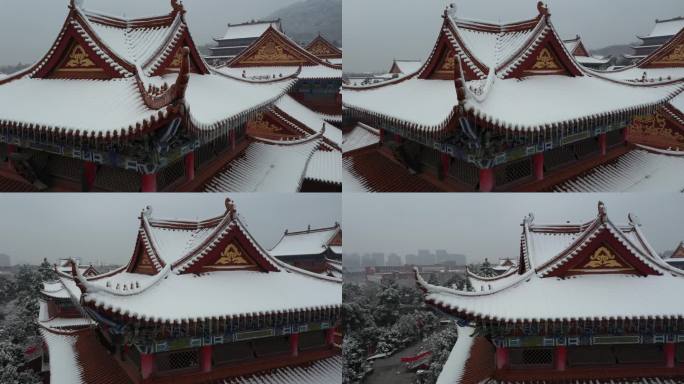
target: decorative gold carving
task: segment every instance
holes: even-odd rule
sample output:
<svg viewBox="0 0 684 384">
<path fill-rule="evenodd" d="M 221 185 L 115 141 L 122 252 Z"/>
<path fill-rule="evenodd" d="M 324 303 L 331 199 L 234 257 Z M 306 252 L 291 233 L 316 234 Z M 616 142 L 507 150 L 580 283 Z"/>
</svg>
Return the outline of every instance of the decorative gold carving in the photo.
<svg viewBox="0 0 684 384">
<path fill-rule="evenodd" d="M 667 121 L 661 112 L 659 111 L 654 114 L 634 116 L 631 124 L 628 129 L 629 135 L 633 135 L 646 137 L 650 136 L 680 143 L 684 143 L 684 135 L 671 129 L 666 127 Z"/>
<path fill-rule="evenodd" d="M 670 54 L 654 62 L 654 63 L 659 64 L 684 64 L 684 43 L 680 43 Z"/>
<path fill-rule="evenodd" d="M 455 68 L 455 52 L 453 51 L 448 51 L 445 55 L 445 57 L 441 67 L 440 66 L 440 71 L 447 71 L 452 72 Z"/>
<path fill-rule="evenodd" d="M 560 69 L 553 56 L 548 48 L 543 48 L 538 56 L 537 56 L 535 64 L 532 67 L 532 69 L 537 70 L 556 70 Z"/>
<path fill-rule="evenodd" d="M 170 63 L 169 68 L 180 68 L 182 64 L 183 58 L 183 54 L 182 49 L 179 48 L 176 52 L 174 56 L 173 61 Z"/>
<path fill-rule="evenodd" d="M 318 41 L 308 50 L 315 55 L 320 56 L 334 54 L 334 53 L 326 44 L 321 41 Z"/>
<path fill-rule="evenodd" d="M 299 63 L 302 61 L 286 51 L 286 49 L 272 38 L 270 38 L 258 49 L 256 53 L 250 56 L 245 62 L 254 63 L 274 62 L 283 63 Z"/>
<path fill-rule="evenodd" d="M 264 117 L 264 112 L 259 112 L 256 117 L 256 119 L 249 122 L 249 128 L 256 131 L 266 132 L 273 133 L 279 133 L 284 130 L 280 127 L 267 121 Z"/>
<path fill-rule="evenodd" d="M 616 257 L 607 247 L 601 246 L 603 247 L 598 248 L 590 258 L 590 261 L 584 265 L 584 268 L 620 268 L 624 267 L 621 263 L 617 261 Z"/>
<path fill-rule="evenodd" d="M 244 258 L 240 249 L 235 245 L 231 243 L 224 250 L 221 254 L 221 257 L 214 264 L 220 266 L 245 265 L 251 264 Z"/>
<path fill-rule="evenodd" d="M 83 47 L 79 45 L 75 45 L 71 50 L 68 56 L 67 62 L 64 67 L 67 68 L 79 68 L 96 67 L 95 63 L 89 58 Z"/>
</svg>

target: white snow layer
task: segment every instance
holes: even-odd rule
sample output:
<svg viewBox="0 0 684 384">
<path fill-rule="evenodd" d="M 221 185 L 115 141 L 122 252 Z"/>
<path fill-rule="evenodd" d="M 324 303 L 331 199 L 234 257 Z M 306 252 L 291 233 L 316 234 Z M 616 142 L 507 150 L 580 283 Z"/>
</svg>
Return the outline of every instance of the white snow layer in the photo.
<svg viewBox="0 0 684 384">
<path fill-rule="evenodd" d="M 110 309 L 115 313 L 125 314 L 144 319 L 159 321 L 177 321 L 236 316 L 250 314 L 286 312 L 298 310 L 337 308 L 341 303 L 341 284 L 294 272 L 283 271 L 269 273 L 239 270 L 241 271 L 224 271 L 205 273 L 201 275 L 168 273 L 165 278 L 138 294 L 115 295 L 102 291 L 89 293 L 83 297 L 86 303 L 92 303 Z M 249 287 L 247 294 L 243 288 Z M 169 300 L 173 300 L 173 305 L 169 305 Z"/>
<path fill-rule="evenodd" d="M 317 361 L 310 366 L 306 367 L 289 367 L 277 369 L 265 374 L 260 374 L 235 378 L 224 381 L 225 384 L 338 384 L 342 382 L 342 356 L 335 356 L 327 359 Z"/>
<path fill-rule="evenodd" d="M 327 249 L 327 244 L 337 232 L 338 228 L 332 228 L 328 230 L 317 230 L 309 232 L 303 232 L 285 235 L 275 247 L 268 252 L 272 256 L 305 255 L 315 255 L 323 253 Z"/>
<path fill-rule="evenodd" d="M 378 134 L 363 126 L 366 125 L 359 123 L 348 133 L 344 135 L 342 146 L 343 153 L 350 152 L 359 149 L 378 144 L 380 139 Z"/>
<path fill-rule="evenodd" d="M 556 192 L 673 192 L 682 193 L 684 189 L 684 155 L 676 156 L 661 154 L 639 149 L 631 151 L 620 157 L 616 162 L 598 166 L 579 178 L 565 182 L 555 188 Z"/>
<path fill-rule="evenodd" d="M 50 357 L 50 382 L 53 384 L 78 384 L 82 383 L 81 376 L 81 369 L 76 361 L 76 354 L 74 348 L 77 336 L 55 334 L 41 327 L 40 332 L 47 346 Z"/>
<path fill-rule="evenodd" d="M 310 159 L 322 140 L 315 139 L 304 143 L 288 145 L 279 145 L 257 142 L 250 144 L 242 156 L 232 161 L 229 167 L 214 177 L 207 185 L 205 189 L 208 192 L 227 192 L 231 191 L 248 192 L 297 192 L 300 188 Z"/>
<path fill-rule="evenodd" d="M 457 340 L 443 367 L 437 380 L 436 384 L 450 384 L 459 383 L 465 371 L 465 367 L 470 355 L 470 350 L 474 342 L 474 337 L 471 337 L 475 330 L 471 327 L 465 326 L 457 326 L 458 336 Z"/>
<path fill-rule="evenodd" d="M 330 151 L 319 150 L 314 152 L 309 161 L 306 171 L 305 178 L 310 180 L 319 181 L 336 184 L 342 184 L 342 153 L 336 150 Z"/>
</svg>

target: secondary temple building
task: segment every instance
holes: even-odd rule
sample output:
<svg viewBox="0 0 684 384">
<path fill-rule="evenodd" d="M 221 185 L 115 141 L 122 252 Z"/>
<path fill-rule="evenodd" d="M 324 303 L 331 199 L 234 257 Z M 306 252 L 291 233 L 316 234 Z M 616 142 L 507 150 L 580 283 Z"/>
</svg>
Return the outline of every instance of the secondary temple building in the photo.
<svg viewBox="0 0 684 384">
<path fill-rule="evenodd" d="M 580 65 L 557 34 L 547 7 L 538 3 L 538 16 L 525 21 L 503 24 L 457 19 L 454 6 L 444 12 L 439 36 L 426 62 L 417 73 L 369 86 L 344 85 L 343 91 L 348 130 L 360 122 L 379 130 L 382 148 L 345 159 L 345 176 L 356 180 L 355 184 L 366 190 L 385 190 L 385 184 L 397 183 L 416 190 L 435 190 L 480 191 L 507 190 L 536 191 L 551 190 L 558 185 L 628 153 L 632 148 L 627 141 L 627 129 L 637 117 L 650 115 L 683 90 L 684 82 L 672 78 L 653 83 L 620 81 L 599 75 Z M 376 168 L 396 169 L 398 163 L 420 175 L 393 173 L 378 178 Z"/>
<path fill-rule="evenodd" d="M 278 242 L 269 252 L 273 256 L 280 260 L 296 267 L 319 273 L 341 277 L 342 270 L 341 266 L 342 260 L 342 230 L 338 222 L 333 227 L 315 228 L 313 229 L 309 226 L 306 230 L 298 231 L 286 231 Z"/>
<path fill-rule="evenodd" d="M 145 383 L 254 382 L 287 383 L 302 382 L 341 383 L 340 335 L 334 330 L 340 325 L 342 280 L 296 268 L 270 255 L 248 232 L 231 201 L 227 199 L 225 214 L 204 220 L 169 220 L 154 218 L 150 207 L 140 214 L 138 234 L 129 263 L 116 270 L 95 276 L 84 276 L 75 261 L 69 274 L 58 271 L 58 281 L 44 283 L 38 323 L 45 345 L 44 368 L 52 384 Z"/>
<path fill-rule="evenodd" d="M 0 114 L 0 190 L 97 191 L 191 191 L 212 189 L 207 185 L 227 167 L 234 172 L 221 178 L 221 190 L 286 192 L 340 190 L 341 186 L 329 155 L 317 153 L 319 149 L 327 151 L 336 145 L 335 122 L 340 120 L 336 88 L 320 90 L 316 81 L 302 85 L 301 73 L 306 65 L 299 60 L 292 61 L 296 69 L 271 76 L 249 76 L 217 70 L 209 66 L 197 51 L 185 19 L 185 8 L 174 0 L 170 14 L 150 18 L 136 19 L 119 18 L 84 9 L 75 1 L 71 2 L 67 18 L 48 54 L 26 70 L 0 80 L 0 101 L 5 107 Z M 252 134 L 248 122 L 257 122 L 278 103 L 290 113 L 283 123 L 293 135 L 273 136 Z M 326 116 L 305 111 L 286 94 L 294 90 L 311 104 L 327 106 Z M 280 49 L 283 45 L 275 45 L 253 55 L 250 51 L 240 60 L 256 63 L 272 48 Z M 311 61 L 320 60 L 300 47 L 297 54 Z M 341 75 L 341 70 L 329 64 L 330 70 Z M 288 50 L 284 57 L 294 57 Z M 287 138 L 290 145 L 282 145 Z"/>
<path fill-rule="evenodd" d="M 419 289 L 423 290 L 427 304 L 458 319 L 458 338 L 438 379 L 438 384 L 513 383 L 679 383 L 684 375 L 684 307 L 678 297 L 684 286 L 684 272 L 667 264 L 650 245 L 636 216 L 630 214 L 627 224 L 617 224 L 608 216 L 605 204 L 599 203 L 596 218 L 584 223 L 537 224 L 531 214 L 523 220 L 519 262 L 515 270 L 493 278 L 476 278 L 473 282 L 474 292 L 466 292 L 428 284 L 416 270 Z M 640 299 L 633 300 L 636 291 Z"/>
</svg>

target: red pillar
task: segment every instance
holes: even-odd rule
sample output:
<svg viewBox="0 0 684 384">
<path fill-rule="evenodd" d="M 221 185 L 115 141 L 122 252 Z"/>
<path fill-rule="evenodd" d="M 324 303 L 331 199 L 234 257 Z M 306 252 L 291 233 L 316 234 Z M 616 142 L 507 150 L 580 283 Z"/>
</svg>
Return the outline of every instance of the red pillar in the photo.
<svg viewBox="0 0 684 384">
<path fill-rule="evenodd" d="M 607 144 L 606 137 L 606 133 L 603 133 L 598 136 L 599 144 L 601 155 L 606 155 L 607 151 Z"/>
<path fill-rule="evenodd" d="M 493 190 L 495 182 L 494 177 L 493 168 L 486 168 L 481 170 L 480 168 L 479 177 L 480 192 L 490 192 Z"/>
<path fill-rule="evenodd" d="M 398 134 L 394 134 L 394 138 L 395 142 L 401 144 L 403 140 L 403 138 Z"/>
<path fill-rule="evenodd" d="M 544 153 L 542 152 L 534 155 L 533 156 L 533 173 L 536 180 L 543 180 L 544 178 Z"/>
<path fill-rule="evenodd" d="M 666 367 L 669 368 L 674 368 L 675 366 L 675 344 L 670 342 L 664 344 L 664 349 L 666 360 Z"/>
<path fill-rule="evenodd" d="M 206 373 L 211 372 L 212 368 L 212 345 L 209 345 L 201 347 L 200 352 L 200 365 L 202 372 Z"/>
<path fill-rule="evenodd" d="M 440 158 L 441 159 L 442 171 L 445 178 L 448 175 L 450 166 L 450 162 L 451 158 L 447 153 L 441 153 Z"/>
<path fill-rule="evenodd" d="M 290 337 L 290 352 L 291 356 L 295 357 L 299 355 L 298 354 L 299 334 L 291 334 Z"/>
<path fill-rule="evenodd" d="M 9 144 L 7 146 L 7 164 L 10 169 L 12 168 L 11 159 L 10 161 L 11 157 L 12 154 L 17 152 L 17 149 L 15 145 Z"/>
<path fill-rule="evenodd" d="M 147 379 L 151 377 L 154 372 L 155 368 L 155 356 L 152 354 L 141 354 L 141 371 L 142 379 Z"/>
<path fill-rule="evenodd" d="M 629 132 L 628 128 L 623 128 L 621 133 L 622 135 L 622 139 L 624 142 L 628 142 L 628 132 Z"/>
<path fill-rule="evenodd" d="M 156 174 L 152 173 L 154 174 L 144 174 L 142 175 L 141 184 L 141 188 L 142 192 L 157 192 L 157 185 Z"/>
<path fill-rule="evenodd" d="M 555 350 L 555 369 L 558 371 L 565 371 L 566 369 L 567 353 L 567 347 L 565 346 L 557 346 Z"/>
<path fill-rule="evenodd" d="M 189 152 L 185 157 L 185 171 L 186 181 L 190 181 L 194 180 L 195 176 L 195 161 L 194 152 Z"/>
<path fill-rule="evenodd" d="M 326 344 L 329 345 L 333 345 L 334 343 L 335 334 L 335 330 L 334 328 L 330 328 L 326 330 Z"/>
<path fill-rule="evenodd" d="M 381 144 L 384 143 L 385 136 L 385 132 L 383 128 L 379 129 L 379 140 Z"/>
<path fill-rule="evenodd" d="M 496 350 L 496 364 L 497 370 L 499 370 L 504 369 L 508 367 L 508 359 L 509 355 L 508 353 L 508 349 L 504 347 L 497 347 Z"/>
<path fill-rule="evenodd" d="M 96 177 L 97 169 L 97 164 L 91 162 L 85 161 L 83 170 L 84 174 L 85 185 L 85 192 L 92 191 Z"/>
</svg>

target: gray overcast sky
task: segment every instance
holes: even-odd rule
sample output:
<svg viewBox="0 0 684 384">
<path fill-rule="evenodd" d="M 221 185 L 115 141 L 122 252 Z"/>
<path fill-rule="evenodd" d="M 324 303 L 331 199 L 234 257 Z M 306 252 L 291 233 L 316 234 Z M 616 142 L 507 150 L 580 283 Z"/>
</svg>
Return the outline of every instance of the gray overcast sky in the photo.
<svg viewBox="0 0 684 384">
<path fill-rule="evenodd" d="M 418 249 L 445 249 L 451 252 L 465 254 L 470 262 L 480 262 L 486 257 L 492 260 L 501 257 L 518 257 L 522 219 L 531 211 L 535 216 L 535 223 L 546 223 L 583 222 L 595 218 L 597 213 L 597 203 L 600 199 L 606 204 L 609 216 L 616 224 L 627 223 L 627 214 L 631 212 L 637 215 L 643 225 L 642 229 L 653 247 L 659 252 L 674 249 L 684 238 L 684 195 L 635 194 L 537 194 L 387 194 L 379 195 L 345 194 L 343 198 L 344 216 L 344 253 L 395 252 L 401 255 L 415 254 Z"/>
<path fill-rule="evenodd" d="M 504 22 L 527 19 L 537 15 L 535 0 L 344 0 L 343 19 L 344 72 L 383 71 L 388 70 L 393 58 L 418 59 L 424 60 L 432 48 L 442 22 L 441 14 L 447 4 L 456 2 L 459 17 Z M 581 34 L 589 49 L 637 41 L 636 34 L 647 34 L 653 27 L 655 18 L 663 19 L 684 15 L 684 0 L 548 0 L 552 21 L 563 39 Z"/>
<path fill-rule="evenodd" d="M 153 209 L 152 217 L 163 218 L 203 219 L 217 216 L 225 212 L 225 197 L 230 196 L 236 203 L 238 212 L 251 233 L 263 247 L 270 248 L 279 240 L 285 229 L 305 229 L 307 225 L 318 226 L 331 226 L 336 222 L 341 222 L 341 197 L 336 194 L 140 194 L 5 194 L 0 197 L 0 210 L 3 214 L 0 223 L 0 252 L 11 255 L 13 264 L 28 263 L 37 264 L 45 257 L 52 262 L 60 258 L 80 257 L 83 262 L 123 264 L 129 260 L 132 254 L 139 223 L 138 216 L 144 207 L 151 205 Z"/>
<path fill-rule="evenodd" d="M 0 27 L 0 65 L 13 65 L 19 62 L 32 63 L 44 55 L 54 41 L 68 13 L 69 0 L 0 0 Z M 186 16 L 193 37 L 198 44 L 205 44 L 211 42 L 211 38 L 223 36 L 227 23 L 236 23 L 265 17 L 278 9 L 298 1 L 297 0 L 185 0 Z M 134 17 L 167 14 L 171 11 L 170 0 L 85 0 L 84 8 L 121 16 Z"/>
</svg>

